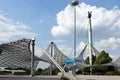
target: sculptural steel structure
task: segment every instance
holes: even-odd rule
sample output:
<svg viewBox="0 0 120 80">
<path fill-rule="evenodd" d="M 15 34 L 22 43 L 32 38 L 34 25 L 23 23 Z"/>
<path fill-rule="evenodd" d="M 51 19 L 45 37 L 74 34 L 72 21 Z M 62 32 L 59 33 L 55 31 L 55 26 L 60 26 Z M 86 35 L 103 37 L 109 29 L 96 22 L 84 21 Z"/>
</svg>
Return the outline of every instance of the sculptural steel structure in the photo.
<svg viewBox="0 0 120 80">
<path fill-rule="evenodd" d="M 37 67 L 38 63 L 40 60 L 43 61 L 54 64 L 54 65 L 60 69 L 60 71 L 64 73 L 65 72 L 60 66 L 58 62 L 57 62 L 59 58 L 55 59 L 55 60 L 50 57 L 48 52 L 45 50 L 44 51 L 43 56 L 40 57 L 34 56 L 34 64 L 31 63 L 32 56 L 31 56 L 33 49 L 31 52 L 31 44 L 32 40 L 30 39 L 21 39 L 23 40 L 19 40 L 17 41 L 4 44 L 2 44 L 0 45 L 0 49 L 2 49 L 2 53 L 0 55 L 0 65 L 1 63 L 0 67 L 10 68 L 14 69 L 15 68 L 25 68 L 30 70 L 31 69 L 32 71 L 32 68 L 31 64 L 34 65 L 34 69 L 33 71 L 35 71 Z M 58 52 L 58 49 L 56 55 L 56 57 L 59 56 L 61 56 L 57 54 L 58 53 L 61 51 Z M 64 64 L 64 61 L 63 62 Z"/>
<path fill-rule="evenodd" d="M 32 40 L 30 39 L 21 39 L 23 40 L 19 40 L 17 41 L 4 44 L 2 44 L 0 45 L 0 49 L 2 49 L 2 53 L 0 55 L 0 65 L 1 63 L 0 67 L 13 68 L 20 68 L 18 67 L 24 68 L 31 69 L 31 54 L 30 45 Z M 52 44 L 53 46 L 54 53 L 52 58 L 61 66 L 63 67 L 65 64 L 65 59 L 69 58 L 65 55 L 64 54 L 64 53 L 60 51 L 54 43 Z M 39 57 L 35 56 L 34 59 L 34 70 L 35 70 L 37 66 L 39 61 L 43 61 L 48 63 L 52 63 L 53 64 L 52 60 L 45 54 L 45 52 L 44 52 L 41 57 Z M 84 51 L 82 51 L 78 57 L 75 59 L 79 59 L 83 61 L 83 63 L 84 63 L 83 54 Z M 76 65 L 77 63 L 77 68 L 81 68 L 80 67 L 82 68 L 86 66 L 85 64 L 81 64 L 82 63 L 77 62 Z M 50 43 L 46 50 L 46 51 L 49 54 L 47 55 L 51 55 L 50 51 L 51 47 L 51 43 Z M 66 67 L 72 67 L 74 66 L 68 65 Z M 55 67 L 57 66 L 53 66 L 53 68 Z M 85 47 L 86 49 L 86 46 Z"/>
<path fill-rule="evenodd" d="M 23 40 L 19 40 L 17 41 L 4 44 L 2 44 L 0 45 L 0 49 L 2 49 L 2 53 L 0 55 L 0 67 L 13 68 L 25 68 L 30 69 L 31 67 L 31 50 L 30 49 L 31 39 L 21 39 Z M 35 56 L 34 59 L 34 68 L 35 70 L 39 61 L 39 58 Z"/>
<path fill-rule="evenodd" d="M 64 66 L 65 58 L 68 58 L 65 54 L 60 51 L 54 43 L 52 44 L 53 46 L 53 50 L 54 54 L 52 54 L 53 56 L 52 57 L 58 64 L 62 66 L 63 64 Z M 49 60 L 48 55 L 47 57 L 45 53 L 44 52 L 40 58 L 41 61 L 46 61 L 44 62 L 52 63 L 50 59 Z M 49 55 L 51 56 L 51 52 L 50 54 L 51 50 L 50 52 L 51 47 L 51 43 L 50 43 L 46 50 Z"/>
<path fill-rule="evenodd" d="M 0 49 L 2 49 L 2 53 L 0 55 L 0 67 L 13 68 L 26 68 L 30 70 L 31 68 L 31 52 L 30 47 L 31 43 L 31 39 L 23 39 L 21 40 L 17 40 L 17 41 L 4 44 L 2 44 L 0 45 Z M 53 46 L 53 48 L 54 52 L 53 57 L 51 57 L 55 62 L 56 64 L 56 62 L 61 66 L 63 67 L 65 64 L 65 59 L 68 58 L 68 57 L 61 52 L 54 43 Z M 36 69 L 39 61 L 43 61 L 45 62 L 54 64 L 54 63 L 50 58 L 50 51 L 49 53 L 51 45 L 50 43 L 46 50 L 46 53 L 43 53 L 41 57 L 34 56 L 34 70 Z M 82 60 L 82 62 L 78 62 L 76 63 L 76 67 L 80 69 L 81 67 L 81 69 L 85 67 L 88 67 L 89 65 L 84 64 L 83 54 L 85 49 L 87 45 L 86 45 L 82 52 L 80 54 L 76 59 Z M 118 69 L 120 69 L 120 65 L 119 63 L 120 57 L 114 61 L 110 63 L 104 65 L 112 65 L 116 67 Z M 66 66 L 67 68 L 74 67 L 72 65 L 68 65 Z M 95 52 L 99 53 L 96 50 L 95 48 Z M 53 66 L 54 69 L 57 66 Z M 97 53 L 96 55 L 98 55 Z M 46 55 L 47 54 L 49 55 Z"/>
</svg>

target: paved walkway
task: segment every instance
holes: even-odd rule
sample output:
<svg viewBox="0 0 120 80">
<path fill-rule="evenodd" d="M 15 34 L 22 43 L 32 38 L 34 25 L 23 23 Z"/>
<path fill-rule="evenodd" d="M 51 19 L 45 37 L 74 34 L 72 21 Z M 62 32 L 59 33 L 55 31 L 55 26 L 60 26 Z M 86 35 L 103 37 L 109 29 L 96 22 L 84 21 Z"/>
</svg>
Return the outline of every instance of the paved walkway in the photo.
<svg viewBox="0 0 120 80">
<path fill-rule="evenodd" d="M 78 80 L 120 80 L 120 76 L 105 76 L 93 75 L 77 75 L 76 78 L 77 76 Z"/>
<path fill-rule="evenodd" d="M 33 77 L 27 76 L 9 76 L 3 75 L 5 76 L 0 76 L 0 80 L 59 80 L 61 79 L 57 76 L 37 76 Z"/>
<path fill-rule="evenodd" d="M 9 75 L 11 76 L 7 75 L 8 76 L 4 75 L 2 76 L 1 74 L 0 76 L 0 80 L 60 80 L 60 76 L 37 76 L 33 77 L 27 76 L 13 76 Z M 70 79 L 73 80 L 120 80 L 120 76 L 106 76 L 92 75 L 78 75 L 77 74 L 76 79 Z"/>
</svg>

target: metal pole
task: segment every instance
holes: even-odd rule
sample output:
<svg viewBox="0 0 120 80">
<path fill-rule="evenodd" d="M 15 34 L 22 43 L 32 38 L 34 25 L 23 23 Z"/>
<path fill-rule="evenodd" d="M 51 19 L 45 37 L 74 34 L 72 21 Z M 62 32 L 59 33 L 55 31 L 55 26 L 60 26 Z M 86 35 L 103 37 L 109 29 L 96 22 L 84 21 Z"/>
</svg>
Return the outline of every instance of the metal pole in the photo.
<svg viewBox="0 0 120 80">
<path fill-rule="evenodd" d="M 31 41 L 32 41 L 32 47 L 31 60 L 31 77 L 34 76 L 34 52 L 35 40 L 33 37 Z"/>
<path fill-rule="evenodd" d="M 53 46 L 54 42 L 51 42 L 51 59 L 53 56 Z M 50 71 L 50 75 L 52 75 L 52 64 L 51 62 Z"/>
<path fill-rule="evenodd" d="M 92 57 L 93 53 L 92 48 L 93 48 L 92 41 L 92 33 L 91 20 L 92 12 L 90 12 L 88 11 L 89 24 L 90 24 L 88 32 L 89 38 L 89 56 L 90 68 L 90 73 L 92 76 L 92 63 L 93 65 L 92 61 Z"/>
<path fill-rule="evenodd" d="M 80 3 L 76 0 L 73 0 L 72 3 L 72 4 L 74 7 L 74 60 L 76 60 L 76 6 Z M 76 62 L 74 62 L 73 73 L 75 77 L 76 75 Z"/>
</svg>

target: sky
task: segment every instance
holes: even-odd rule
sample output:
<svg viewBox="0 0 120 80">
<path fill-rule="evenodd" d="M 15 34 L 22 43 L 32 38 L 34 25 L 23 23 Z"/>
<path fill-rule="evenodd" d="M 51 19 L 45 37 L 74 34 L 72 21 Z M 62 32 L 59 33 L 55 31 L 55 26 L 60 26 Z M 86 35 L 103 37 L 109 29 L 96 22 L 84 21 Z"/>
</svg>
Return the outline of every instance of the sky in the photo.
<svg viewBox="0 0 120 80">
<path fill-rule="evenodd" d="M 72 0 L 0 0 L 0 44 L 4 43 L 17 40 L 19 39 L 28 38 L 33 38 L 33 36 L 36 40 L 36 47 L 35 54 L 40 57 L 42 53 L 40 48 L 42 45 L 45 49 L 52 40 L 62 52 L 70 58 L 73 54 L 73 47 L 74 41 L 73 43 L 74 21 L 74 8 L 71 4 Z M 93 46 L 99 51 L 106 50 L 104 51 L 108 52 L 113 59 L 117 58 L 120 54 L 119 52 L 120 50 L 120 0 L 78 0 L 79 4 L 76 8 L 76 16 L 77 40 L 76 38 L 77 56 L 81 52 L 88 40 L 87 33 L 88 25 L 88 21 L 87 17 L 88 11 L 92 11 L 92 20 L 93 40 Z M 88 53 L 84 54 L 88 56 Z"/>
</svg>

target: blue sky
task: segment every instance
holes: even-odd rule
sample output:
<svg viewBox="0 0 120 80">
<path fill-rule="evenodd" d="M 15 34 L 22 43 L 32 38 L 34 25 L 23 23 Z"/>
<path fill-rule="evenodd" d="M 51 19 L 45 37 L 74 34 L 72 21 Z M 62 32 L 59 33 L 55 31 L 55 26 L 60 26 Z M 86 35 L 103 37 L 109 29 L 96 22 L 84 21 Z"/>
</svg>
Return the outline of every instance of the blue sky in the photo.
<svg viewBox="0 0 120 80">
<path fill-rule="evenodd" d="M 44 41 L 53 39 L 52 35 L 51 35 L 50 31 L 52 27 L 52 26 L 56 24 L 56 14 L 67 6 L 70 1 L 68 0 L 64 1 L 48 0 L 47 1 L 43 0 L 11 0 L 13 1 L 7 0 L 1 0 L 0 3 L 0 9 L 3 14 L 9 18 L 14 19 L 12 20 L 23 22 L 25 24 L 26 24 L 32 28 L 31 31 L 36 33 L 40 36 L 38 37 Z M 47 42 L 43 42 L 41 43 L 45 43 Z"/>
<path fill-rule="evenodd" d="M 50 41 L 54 41 L 57 45 L 65 54 L 69 56 L 72 52 L 73 48 L 73 26 L 72 22 L 73 18 L 73 8 L 71 5 L 72 0 L 0 0 L 0 32 L 1 42 L 7 42 L 24 38 L 28 38 L 35 37 L 36 39 L 36 46 L 42 45 L 45 49 L 46 48 Z M 120 0 L 77 0 L 79 1 L 79 5 L 77 8 L 77 37 L 78 35 L 77 44 L 77 49 L 78 53 L 80 52 L 85 44 L 86 37 L 85 36 L 86 27 L 84 27 L 87 19 L 87 11 L 93 11 L 93 39 L 94 37 L 93 42 L 94 45 L 99 51 L 104 50 L 108 52 L 114 59 L 118 56 L 120 56 L 119 52 L 120 46 L 120 31 L 119 33 L 120 27 Z M 40 55 L 39 51 L 35 51 L 39 53 L 35 54 Z"/>
</svg>

